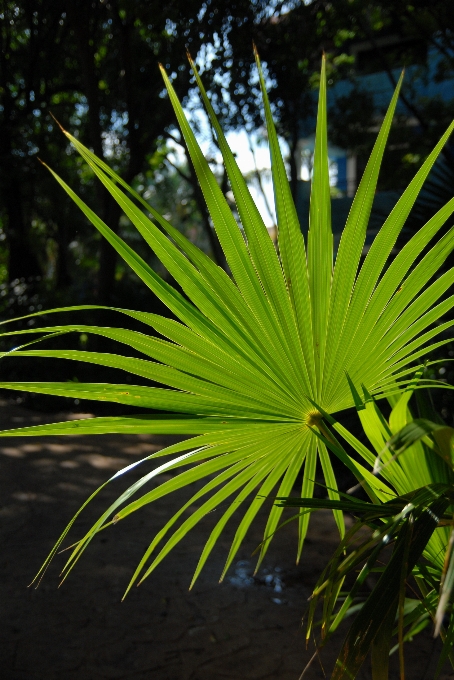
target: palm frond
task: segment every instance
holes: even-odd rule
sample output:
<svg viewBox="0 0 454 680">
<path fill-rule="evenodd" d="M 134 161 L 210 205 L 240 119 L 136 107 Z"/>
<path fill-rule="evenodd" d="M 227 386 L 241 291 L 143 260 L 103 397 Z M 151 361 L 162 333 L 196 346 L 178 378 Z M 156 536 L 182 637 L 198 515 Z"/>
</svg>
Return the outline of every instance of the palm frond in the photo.
<svg viewBox="0 0 454 680">
<path fill-rule="evenodd" d="M 318 459 L 333 503 L 340 499 L 330 455 L 337 455 L 355 474 L 375 504 L 401 492 L 412 464 L 378 478 L 373 468 L 378 448 L 387 439 L 373 401 L 398 394 L 412 382 L 415 363 L 446 324 L 435 325 L 454 303 L 452 298 L 439 302 L 453 280 L 453 270 L 430 283 L 454 246 L 450 231 L 415 265 L 422 252 L 454 210 L 452 200 L 422 227 L 390 265 L 391 251 L 424 182 L 454 126 L 449 127 L 383 225 L 360 269 L 359 263 L 379 171 L 397 101 L 401 80 L 394 94 L 351 209 L 335 262 L 333 256 L 328 173 L 325 64 L 322 68 L 308 240 L 304 242 L 286 174 L 259 61 L 256 57 L 270 147 L 278 229 L 278 254 L 273 245 L 215 115 L 193 63 L 194 74 L 218 140 L 242 224 L 236 220 L 198 144 L 173 87 L 163 70 L 163 79 L 232 277 L 218 267 L 75 137 L 63 132 L 181 288 L 181 293 L 166 282 L 91 210 L 52 169 L 52 175 L 94 226 L 157 297 L 170 309 L 176 320 L 130 310 L 114 310 L 138 320 L 160 336 L 119 328 L 75 324 L 2 332 L 3 337 L 26 342 L 3 355 L 3 360 L 25 356 L 102 364 L 150 381 L 150 385 L 40 382 L 3 382 L 1 388 L 106 401 L 165 411 L 167 415 L 93 419 L 5 431 L 0 436 L 25 436 L 117 432 L 192 435 L 192 439 L 159 452 L 159 456 L 182 454 L 149 472 L 120 496 L 78 542 L 67 562 L 67 574 L 96 534 L 113 520 L 119 521 L 162 496 L 213 474 L 198 493 L 203 502 L 199 509 L 181 524 L 182 510 L 178 511 L 148 547 L 132 581 L 143 580 L 193 526 L 217 503 L 234 498 L 209 536 L 196 571 L 196 578 L 234 509 L 244 507 L 226 563 L 227 570 L 266 496 L 289 493 L 302 468 L 302 497 L 311 497 Z M 29 348 L 27 333 L 33 345 L 53 335 L 82 332 L 114 340 L 140 353 L 140 359 L 111 353 Z M 375 453 L 346 431 L 333 415 L 356 404 L 350 385 L 366 386 L 360 401 L 362 417 Z M 164 470 L 184 465 L 189 468 L 151 492 L 144 488 L 147 482 Z M 271 507 L 259 561 L 263 559 L 283 508 Z M 302 548 L 310 515 L 304 515 L 299 522 L 298 555 Z M 341 536 L 344 532 L 341 506 L 332 505 Z M 358 456 L 351 457 L 334 433 L 351 445 Z M 165 537 L 160 553 L 153 554 Z M 94 307 L 73 307 L 74 312 Z"/>
</svg>

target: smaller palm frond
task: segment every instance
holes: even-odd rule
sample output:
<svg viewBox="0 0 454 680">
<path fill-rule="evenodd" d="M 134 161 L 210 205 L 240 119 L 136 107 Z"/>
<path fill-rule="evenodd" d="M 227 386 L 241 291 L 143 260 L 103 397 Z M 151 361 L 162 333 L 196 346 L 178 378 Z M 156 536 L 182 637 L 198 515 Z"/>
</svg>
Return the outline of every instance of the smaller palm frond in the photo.
<svg viewBox="0 0 454 680">
<path fill-rule="evenodd" d="M 387 679 L 389 653 L 395 651 L 433 621 L 442 636 L 444 644 L 440 660 L 440 668 L 449 656 L 453 665 L 452 645 L 454 633 L 454 618 L 451 599 L 454 564 L 451 547 L 444 570 L 424 559 L 426 545 L 442 527 L 453 522 L 453 513 L 446 510 L 454 504 L 454 492 L 452 484 L 438 484 L 430 485 L 380 504 L 343 498 L 337 501 L 310 498 L 306 499 L 297 498 L 279 499 L 283 507 L 301 507 L 307 513 L 319 509 L 339 509 L 356 517 L 356 521 L 343 538 L 330 561 L 320 576 L 311 598 L 308 617 L 307 641 L 314 635 L 314 620 L 318 605 L 323 601 L 320 649 L 325 646 L 346 616 L 356 614 L 338 656 L 331 680 L 350 680 L 356 677 L 368 654 L 372 653 L 373 677 Z M 379 577 L 369 595 L 364 595 L 362 588 L 366 579 L 378 573 Z M 413 575 L 414 581 L 411 589 L 415 594 L 415 583 L 419 588 L 419 598 L 406 598 L 407 582 Z M 357 574 L 352 586 L 346 591 L 341 589 L 348 574 Z M 392 640 L 398 634 L 398 645 L 392 649 Z M 388 558 L 385 551 L 391 546 L 393 554 Z M 363 538 L 365 526 L 370 529 L 367 538 Z M 447 626 L 442 625 L 447 615 L 449 620 Z"/>
<path fill-rule="evenodd" d="M 17 343 L 23 334 L 26 343 L 4 354 L 4 358 L 27 356 L 102 364 L 150 381 L 150 385 L 41 382 L 2 382 L 3 388 L 119 403 L 166 413 L 95 419 L 5 431 L 2 436 L 64 435 L 78 433 L 165 433 L 191 436 L 141 461 L 175 454 L 173 458 L 148 473 L 117 498 L 77 544 L 66 564 L 67 575 L 98 531 L 112 521 L 118 521 L 168 493 L 204 479 L 202 488 L 175 514 L 152 541 L 128 586 L 143 580 L 195 524 L 214 508 L 228 503 L 205 546 L 195 573 L 197 577 L 224 527 L 241 507 L 245 508 L 224 566 L 226 572 L 267 495 L 288 496 L 303 468 L 302 497 L 312 497 L 316 467 L 319 460 L 332 501 L 339 497 L 327 439 L 319 426 L 323 415 L 336 413 L 355 404 L 346 374 L 355 386 L 364 384 L 375 399 L 398 394 L 411 382 L 415 364 L 429 348 L 447 341 L 436 337 L 453 322 L 436 323 L 453 305 L 453 298 L 442 298 L 454 280 L 453 269 L 436 279 L 437 271 L 454 247 L 452 230 L 437 241 L 437 234 L 454 210 L 454 199 L 443 206 L 390 262 L 393 247 L 425 180 L 454 126 L 450 126 L 387 218 L 360 268 L 360 261 L 380 167 L 402 80 L 393 96 L 349 214 L 335 260 L 331 226 L 327 136 L 325 63 L 322 64 L 308 238 L 305 244 L 291 194 L 259 62 L 257 57 L 271 156 L 278 229 L 278 254 L 239 170 L 193 63 L 194 74 L 221 150 L 241 224 L 237 222 L 199 146 L 166 73 L 163 78 L 231 275 L 218 267 L 129 186 L 116 173 L 69 132 L 64 133 L 180 287 L 181 293 L 164 280 L 92 211 L 52 169 L 57 182 L 146 285 L 170 309 L 176 321 L 154 314 L 121 309 L 114 310 L 143 323 L 143 332 L 75 323 L 2 333 Z M 35 342 L 70 333 L 96 334 L 139 352 L 141 359 L 113 353 L 30 348 Z M 383 501 L 398 490 L 385 476 L 373 475 L 374 453 L 359 445 L 359 461 L 337 445 L 337 454 L 363 484 L 373 502 Z M 161 472 L 184 466 L 188 468 L 150 491 L 146 483 Z M 283 508 L 272 506 L 263 536 L 271 536 L 279 523 Z M 298 550 L 300 555 L 308 524 L 308 515 L 300 520 Z M 344 533 L 342 511 L 333 509 L 339 532 Z M 198 509 L 183 521 L 183 512 L 197 501 Z M 259 565 L 270 543 L 265 538 L 259 558 Z M 73 524 L 73 519 L 59 540 L 51 558 Z M 421 376 L 417 387 L 432 383 Z"/>
<path fill-rule="evenodd" d="M 454 618 L 453 604 L 454 568 L 453 548 L 454 542 L 453 510 L 454 506 L 454 429 L 441 422 L 425 418 L 413 418 L 408 403 L 413 390 L 407 390 L 397 399 L 392 399 L 393 407 L 388 422 L 371 397 L 361 401 L 358 394 L 354 395 L 364 430 L 376 452 L 375 472 L 384 477 L 399 493 L 384 502 L 373 503 L 344 494 L 338 500 L 290 497 L 277 499 L 281 507 L 299 507 L 306 514 L 322 508 L 339 510 L 352 514 L 356 521 L 340 542 L 332 558 L 321 574 L 310 601 L 307 631 L 308 641 L 314 632 L 314 621 L 318 604 L 323 602 L 320 647 L 324 647 L 347 615 L 356 614 L 345 639 L 332 675 L 332 680 L 350 680 L 356 677 L 367 655 L 371 653 L 373 679 L 388 679 L 389 654 L 398 649 L 402 678 L 404 674 L 403 645 L 433 621 L 436 635 L 441 634 L 443 645 L 439 659 L 437 676 L 448 657 L 453 666 Z M 330 417 L 331 422 L 321 426 L 327 444 L 335 454 L 340 446 L 334 438 L 332 429 L 343 435 L 341 426 Z M 380 574 L 371 592 L 364 597 L 362 589 L 367 577 Z M 430 403 L 422 392 L 418 396 L 423 412 L 430 415 Z M 347 576 L 357 574 L 353 584 L 347 591 L 342 590 Z M 393 637 L 397 634 L 397 644 L 392 648 Z M 364 539 L 364 528 L 369 528 Z M 411 484 L 421 484 L 416 489 Z"/>
</svg>

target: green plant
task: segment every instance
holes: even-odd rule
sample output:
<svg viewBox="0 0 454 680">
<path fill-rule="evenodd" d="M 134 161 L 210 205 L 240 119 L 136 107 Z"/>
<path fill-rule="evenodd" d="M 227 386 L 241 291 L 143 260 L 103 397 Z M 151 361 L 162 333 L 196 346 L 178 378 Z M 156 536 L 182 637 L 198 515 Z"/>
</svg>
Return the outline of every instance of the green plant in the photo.
<svg viewBox="0 0 454 680">
<path fill-rule="evenodd" d="M 434 325 L 453 305 L 452 297 L 438 302 L 453 281 L 453 270 L 432 281 L 454 245 L 451 231 L 424 252 L 454 209 L 454 200 L 449 201 L 390 262 L 393 247 L 426 177 L 454 127 L 450 126 L 391 212 L 359 269 L 359 264 L 378 175 L 399 92 L 401 81 L 396 89 L 356 195 L 334 261 L 328 165 L 325 68 L 322 64 L 308 238 L 305 244 L 295 211 L 259 63 L 257 58 L 269 140 L 278 224 L 278 255 L 248 191 L 193 64 L 194 73 L 221 150 L 241 221 L 240 229 L 198 145 L 166 73 L 164 80 L 203 192 L 216 231 L 231 272 L 231 278 L 165 220 L 104 163 L 69 133 L 64 132 L 182 289 L 183 295 L 166 283 L 83 202 L 51 169 L 53 175 L 82 211 L 152 291 L 167 305 L 177 320 L 129 310 L 116 309 L 150 327 L 163 338 L 123 329 L 76 324 L 6 332 L 2 336 L 19 337 L 21 333 L 37 333 L 41 339 L 72 332 L 93 334 L 119 341 L 146 356 L 140 359 L 99 352 L 31 349 L 26 344 L 3 355 L 34 356 L 91 362 L 117 368 L 164 385 L 172 389 L 117 384 L 2 382 L 2 388 L 114 402 L 165 411 L 164 415 L 150 414 L 76 421 L 4 431 L 1 435 L 20 436 L 84 433 L 166 433 L 193 436 L 150 456 L 148 460 L 172 454 L 180 454 L 145 475 L 118 498 L 75 546 L 64 568 L 65 578 L 97 532 L 168 493 L 210 476 L 205 485 L 179 510 L 151 542 L 127 587 L 146 578 L 183 536 L 210 510 L 234 496 L 207 540 L 194 575 L 195 581 L 224 527 L 241 504 L 249 503 L 238 526 L 222 576 L 233 560 L 249 526 L 268 495 L 288 496 L 303 465 L 302 497 L 312 497 L 316 465 L 319 458 L 332 501 L 340 498 L 323 431 L 324 417 L 355 405 L 346 372 L 354 385 L 364 384 L 375 398 L 391 397 L 411 381 L 418 361 L 430 348 L 447 341 L 431 341 L 452 322 Z M 396 492 L 370 469 L 376 457 L 345 430 L 341 431 L 362 459 L 362 463 L 340 448 L 337 453 L 362 484 L 373 502 L 385 501 Z M 262 561 L 284 509 L 271 507 L 258 562 Z M 186 465 L 188 469 L 131 501 L 156 474 Z M 300 517 L 298 555 L 302 552 L 309 516 Z M 345 534 L 342 511 L 333 510 L 341 536 Z M 46 562 L 52 558 L 74 522 L 70 521 Z M 199 507 L 177 527 L 184 511 L 197 501 Z M 417 387 L 437 383 L 421 378 Z"/>
<path fill-rule="evenodd" d="M 414 383 L 389 400 L 393 408 L 388 422 L 366 390 L 362 400 L 352 384 L 352 394 L 365 432 L 375 451 L 375 473 L 385 479 L 397 493 L 382 503 L 366 502 L 345 494 L 338 500 L 293 498 L 279 499 L 281 507 L 301 507 L 307 513 L 320 508 L 336 509 L 351 513 L 357 519 L 340 543 L 332 558 L 321 575 L 312 595 L 308 617 L 307 638 L 313 633 L 316 607 L 323 599 L 320 648 L 324 646 L 345 617 L 357 612 L 336 662 L 332 680 L 355 677 L 368 652 L 372 651 L 372 680 L 385 680 L 388 676 L 388 662 L 393 636 L 397 634 L 398 640 L 392 651 L 399 651 L 401 678 L 405 677 L 403 647 L 405 641 L 410 640 L 433 620 L 436 635 L 441 634 L 444 642 L 439 661 L 437 675 L 448 657 L 453 666 L 454 619 L 451 597 L 454 581 L 453 545 L 454 465 L 454 430 L 441 421 L 423 394 L 415 395 L 421 418 L 413 418 L 409 405 L 420 375 L 416 375 Z M 326 414 L 318 434 L 336 456 L 344 449 L 334 434 L 341 428 L 335 419 Z M 371 593 L 365 598 L 361 591 L 364 582 L 373 572 L 381 574 Z M 341 592 L 346 575 L 357 574 L 352 587 L 346 592 Z M 371 529 L 366 538 L 357 532 L 365 527 Z M 381 557 L 393 544 L 391 557 Z"/>
</svg>

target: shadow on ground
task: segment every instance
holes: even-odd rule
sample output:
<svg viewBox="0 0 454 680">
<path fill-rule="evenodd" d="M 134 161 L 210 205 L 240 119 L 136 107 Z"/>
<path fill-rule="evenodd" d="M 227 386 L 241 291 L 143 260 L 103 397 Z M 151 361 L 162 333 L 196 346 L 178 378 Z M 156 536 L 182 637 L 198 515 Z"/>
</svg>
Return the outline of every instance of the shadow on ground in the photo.
<svg viewBox="0 0 454 680">
<path fill-rule="evenodd" d="M 5 680 L 297 680 L 314 650 L 306 650 L 301 622 L 313 584 L 336 544 L 336 530 L 329 514 L 321 513 L 314 517 L 301 565 L 295 567 L 296 527 L 292 523 L 278 533 L 256 578 L 251 577 L 254 563 L 251 553 L 261 541 L 264 522 L 258 519 L 223 584 L 217 583 L 235 528 L 234 524 L 221 540 L 193 590 L 188 592 L 191 576 L 211 527 L 216 523 L 220 513 L 211 513 L 166 559 L 140 588 L 134 588 L 124 602 L 119 602 L 133 570 L 154 535 L 182 503 L 182 496 L 171 495 L 99 535 L 60 589 L 56 586 L 65 555 L 57 556 L 38 589 L 26 588 L 70 517 L 91 492 L 113 472 L 161 448 L 172 439 L 163 436 L 111 436 L 0 439 L 1 622 L 0 637 L 1 678 Z M 429 634 L 407 647 L 408 680 L 432 680 L 437 648 Z M 0 429 L 65 419 L 75 414 L 41 415 L 4 401 L 0 406 Z M 78 522 L 71 537 L 74 541 L 118 494 L 122 482 L 107 487 Z M 306 680 L 328 677 L 345 628 L 323 654 L 323 667 L 316 661 L 304 676 Z M 371 678 L 367 666 L 358 678 Z M 139 476 L 134 469 L 128 482 Z"/>
</svg>

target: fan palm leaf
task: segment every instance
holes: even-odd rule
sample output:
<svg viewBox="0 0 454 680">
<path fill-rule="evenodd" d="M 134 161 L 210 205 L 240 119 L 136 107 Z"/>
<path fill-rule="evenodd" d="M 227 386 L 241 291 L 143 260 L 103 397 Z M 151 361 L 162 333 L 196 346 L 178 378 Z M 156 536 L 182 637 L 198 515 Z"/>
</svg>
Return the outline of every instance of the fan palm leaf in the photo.
<svg viewBox="0 0 454 680">
<path fill-rule="evenodd" d="M 229 276 L 140 197 L 117 174 L 70 133 L 63 131 L 181 288 L 182 294 L 166 282 L 91 210 L 53 170 L 49 170 L 69 196 L 155 295 L 171 310 L 176 321 L 151 313 L 114 310 L 142 322 L 144 332 L 75 324 L 3 332 L 17 342 L 23 334 L 28 342 L 5 353 L 4 357 L 36 356 L 101 364 L 145 378 L 164 387 L 113 384 L 40 382 L 2 382 L 1 388 L 113 402 L 164 411 L 165 415 L 149 414 L 75 421 L 4 431 L 1 436 L 69 435 L 76 433 L 160 433 L 190 435 L 189 439 L 160 451 L 143 460 L 179 454 L 132 484 L 104 513 L 76 545 L 64 568 L 67 575 L 97 532 L 112 520 L 119 521 L 160 497 L 200 479 L 205 484 L 153 539 L 129 584 L 143 580 L 193 526 L 208 512 L 233 498 L 209 536 L 195 573 L 197 577 L 223 528 L 241 506 L 246 506 L 223 570 L 229 567 L 266 496 L 289 494 L 303 468 L 302 496 L 312 496 L 316 466 L 319 458 L 332 500 L 339 498 L 332 463 L 320 429 L 322 411 L 332 415 L 355 404 L 345 373 L 377 399 L 393 394 L 411 381 L 415 363 L 444 326 L 433 326 L 452 305 L 452 299 L 436 304 L 453 281 L 452 269 L 436 282 L 430 282 L 454 245 L 451 233 L 419 257 L 454 210 L 454 200 L 442 208 L 389 264 L 392 248 L 433 164 L 452 131 L 450 126 L 389 215 L 361 267 L 360 262 L 380 166 L 402 81 L 397 86 L 349 214 L 335 261 L 330 216 L 331 207 L 328 170 L 325 63 L 322 67 L 308 236 L 306 245 L 292 198 L 259 62 L 257 58 L 271 157 L 278 230 L 277 253 L 225 138 L 193 62 L 192 67 L 221 150 L 241 222 L 239 226 L 197 142 L 167 74 L 162 75 L 230 271 Z M 115 340 L 141 353 L 142 359 L 112 353 L 29 348 L 35 343 L 57 334 L 81 332 Z M 363 484 L 373 500 L 389 498 L 394 488 L 372 474 L 374 458 L 366 447 L 359 446 L 364 466 L 341 449 L 336 452 Z M 259 561 L 263 559 L 283 509 L 274 505 L 270 511 Z M 144 490 L 147 482 L 161 472 L 185 465 L 189 468 L 151 491 Z M 300 555 L 308 525 L 308 515 L 300 520 L 298 550 Z M 199 508 L 179 525 L 183 511 L 197 499 Z M 340 533 L 344 533 L 342 512 L 333 508 Z M 72 526 L 73 520 L 59 539 L 50 559 Z"/>
</svg>

